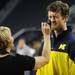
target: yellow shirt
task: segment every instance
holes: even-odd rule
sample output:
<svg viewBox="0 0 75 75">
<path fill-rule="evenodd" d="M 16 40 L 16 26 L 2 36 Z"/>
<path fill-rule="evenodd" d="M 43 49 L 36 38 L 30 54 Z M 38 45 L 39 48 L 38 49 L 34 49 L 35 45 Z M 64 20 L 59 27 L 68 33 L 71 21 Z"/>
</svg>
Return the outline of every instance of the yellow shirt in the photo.
<svg viewBox="0 0 75 75">
<path fill-rule="evenodd" d="M 75 68 L 75 65 L 74 61 L 73 61 L 69 58 L 68 54 L 64 52 L 52 51 L 50 53 L 50 59 L 49 63 L 37 70 L 36 75 L 75 75 L 75 70 L 74 72 Z"/>
</svg>

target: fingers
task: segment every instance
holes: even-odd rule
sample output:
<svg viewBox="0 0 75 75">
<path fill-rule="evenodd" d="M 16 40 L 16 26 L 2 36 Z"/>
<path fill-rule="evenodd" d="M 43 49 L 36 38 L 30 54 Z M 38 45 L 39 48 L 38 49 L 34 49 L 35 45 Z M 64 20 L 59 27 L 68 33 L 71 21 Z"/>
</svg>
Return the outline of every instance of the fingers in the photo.
<svg viewBox="0 0 75 75">
<path fill-rule="evenodd" d="M 44 29 L 50 29 L 50 24 L 49 26 L 46 22 L 42 22 L 41 24 L 41 28 Z"/>
<path fill-rule="evenodd" d="M 50 34 L 50 24 L 49 26 L 46 22 L 42 22 L 41 25 L 41 27 L 42 33 L 47 35 Z"/>
</svg>

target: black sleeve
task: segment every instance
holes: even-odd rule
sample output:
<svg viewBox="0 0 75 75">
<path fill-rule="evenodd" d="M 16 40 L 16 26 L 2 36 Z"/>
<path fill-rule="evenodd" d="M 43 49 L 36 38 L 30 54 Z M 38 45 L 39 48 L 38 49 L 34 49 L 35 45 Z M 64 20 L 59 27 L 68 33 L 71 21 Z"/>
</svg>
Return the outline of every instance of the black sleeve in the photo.
<svg viewBox="0 0 75 75">
<path fill-rule="evenodd" d="M 24 57 L 24 70 L 32 70 L 34 68 L 35 64 L 35 59 L 33 57 L 25 56 Z"/>
<path fill-rule="evenodd" d="M 35 64 L 35 58 L 28 56 L 18 55 L 17 53 L 17 61 L 19 62 L 16 62 L 20 64 L 19 65 L 23 66 L 23 69 L 26 70 L 32 70 L 34 68 Z"/>
<path fill-rule="evenodd" d="M 75 42 L 74 40 L 71 44 L 70 42 L 69 49 L 69 55 L 70 59 L 72 59 L 75 63 Z"/>
</svg>

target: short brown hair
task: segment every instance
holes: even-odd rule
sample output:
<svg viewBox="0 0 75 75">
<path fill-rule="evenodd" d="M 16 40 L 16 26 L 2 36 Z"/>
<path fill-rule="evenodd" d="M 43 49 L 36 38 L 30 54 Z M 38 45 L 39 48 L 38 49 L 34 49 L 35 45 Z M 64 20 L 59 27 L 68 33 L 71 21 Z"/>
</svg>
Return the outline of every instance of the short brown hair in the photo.
<svg viewBox="0 0 75 75">
<path fill-rule="evenodd" d="M 69 14 L 69 5 L 68 4 L 61 1 L 56 1 L 54 2 L 49 5 L 48 4 L 47 11 L 57 12 L 60 12 L 62 16 L 70 15 Z"/>
</svg>

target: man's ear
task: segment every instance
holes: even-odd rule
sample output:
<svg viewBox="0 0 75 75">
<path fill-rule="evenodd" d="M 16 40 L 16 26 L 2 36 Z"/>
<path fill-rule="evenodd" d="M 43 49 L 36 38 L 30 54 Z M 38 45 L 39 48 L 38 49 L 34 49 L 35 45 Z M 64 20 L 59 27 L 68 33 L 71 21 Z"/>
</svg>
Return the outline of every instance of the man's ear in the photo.
<svg viewBox="0 0 75 75">
<path fill-rule="evenodd" d="M 67 14 L 65 17 L 65 21 L 68 22 L 69 16 Z"/>
</svg>

